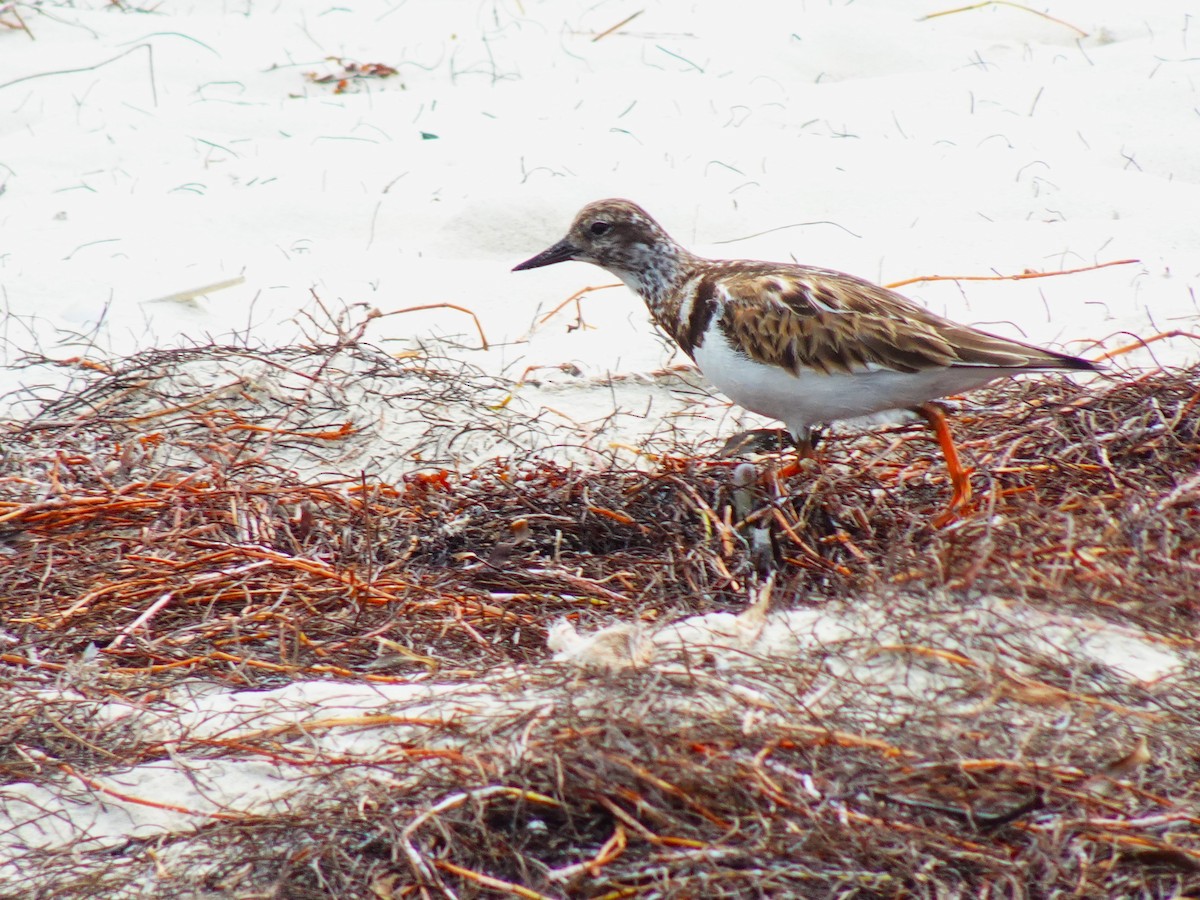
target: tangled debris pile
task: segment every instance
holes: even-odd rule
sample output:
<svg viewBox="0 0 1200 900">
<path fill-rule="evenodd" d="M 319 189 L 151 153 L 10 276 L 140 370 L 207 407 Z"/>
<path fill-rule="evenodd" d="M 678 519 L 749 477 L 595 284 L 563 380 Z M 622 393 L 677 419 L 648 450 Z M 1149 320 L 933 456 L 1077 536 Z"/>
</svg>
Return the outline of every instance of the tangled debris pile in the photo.
<svg viewBox="0 0 1200 900">
<path fill-rule="evenodd" d="M 976 470 L 976 508 L 947 530 L 928 527 L 946 498 L 937 448 L 920 428 L 832 439 L 820 466 L 782 483 L 766 458 L 754 467 L 685 452 L 598 470 L 531 454 L 540 417 L 511 411 L 503 381 L 401 361 L 354 342 L 260 353 L 244 348 L 196 348 L 89 367 L 82 384 L 5 427 L 0 502 L 0 584 L 6 601 L 0 648 L 0 821 L 2 892 L 65 897 L 365 896 L 684 897 L 1085 894 L 1158 896 L 1200 891 L 1200 369 L 1158 371 L 1082 390 L 1066 381 L 1019 382 L 976 394 L 955 427 Z M 350 447 L 383 402 L 422 427 L 396 454 L 438 460 L 455 441 L 476 441 L 472 466 L 426 465 L 390 482 L 337 473 L 381 445 Z M 301 373 L 308 389 L 280 388 L 269 372 Z"/>
</svg>

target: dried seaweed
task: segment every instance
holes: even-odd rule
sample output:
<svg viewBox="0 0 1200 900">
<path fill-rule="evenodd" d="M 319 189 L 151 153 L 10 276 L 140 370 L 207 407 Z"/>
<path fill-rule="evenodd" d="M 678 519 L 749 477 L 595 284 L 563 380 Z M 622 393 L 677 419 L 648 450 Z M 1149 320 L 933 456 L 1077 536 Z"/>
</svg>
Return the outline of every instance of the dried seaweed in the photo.
<svg viewBox="0 0 1200 900">
<path fill-rule="evenodd" d="M 122 796 L 112 773 L 153 760 L 254 759 L 303 774 L 321 788 L 271 816 L 222 811 L 194 815 L 194 827 L 93 846 L 30 848 L 7 862 L 5 895 L 29 895 L 53 883 L 55 897 L 411 897 L 1174 896 L 1200 891 L 1200 668 L 1196 667 L 1200 589 L 1200 369 L 1161 370 L 1086 387 L 1050 378 L 976 393 L 954 427 L 976 471 L 975 508 L 952 528 L 929 527 L 947 494 L 936 446 L 917 426 L 831 438 L 819 464 L 783 481 L 771 456 L 747 468 L 680 447 L 642 467 L 583 467 L 529 452 L 547 425 L 508 406 L 512 386 L 447 360 L 395 359 L 353 339 L 334 345 L 284 348 L 198 347 L 79 367 L 70 390 L 45 390 L 29 417 L 5 424 L 0 487 L 0 587 L 6 600 L 0 650 L 0 773 L 9 788 L 42 784 L 79 797 L 172 807 L 170 799 Z M 593 672 L 554 659 L 546 635 L 557 618 L 584 632 L 620 623 L 649 630 L 698 614 L 744 610 L 755 597 L 779 610 L 812 609 L 866 622 L 854 639 L 732 667 L 699 647 L 657 664 Z M 355 719 L 167 738 L 136 717 L 108 718 L 113 702 L 151 712 L 191 691 L 279 689 L 313 680 L 349 685 L 487 687 L 513 704 L 439 725 L 394 702 Z M 1135 631 L 1189 663 L 1161 680 L 1123 678 L 1077 648 L 1037 652 L 1016 609 Z M 388 402 L 414 425 L 396 451 L 410 471 L 387 482 L 371 475 L 370 408 Z M 376 754 L 330 753 L 313 734 L 406 728 Z M 870 678 L 870 659 L 912 674 L 910 687 Z M 460 466 L 455 450 L 475 440 L 477 460 Z"/>
</svg>

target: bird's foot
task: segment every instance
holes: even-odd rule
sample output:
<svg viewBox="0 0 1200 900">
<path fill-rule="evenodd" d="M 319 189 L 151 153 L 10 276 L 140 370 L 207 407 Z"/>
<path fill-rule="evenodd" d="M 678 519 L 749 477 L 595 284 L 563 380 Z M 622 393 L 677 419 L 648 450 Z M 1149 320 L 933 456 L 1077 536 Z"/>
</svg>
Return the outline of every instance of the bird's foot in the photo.
<svg viewBox="0 0 1200 900">
<path fill-rule="evenodd" d="M 952 496 L 948 507 L 932 521 L 933 527 L 939 529 L 957 520 L 960 512 L 970 501 L 972 494 L 970 476 L 975 469 L 962 466 L 961 462 L 941 406 L 928 402 L 914 410 L 926 419 L 934 431 L 945 457 L 952 486 Z"/>
<path fill-rule="evenodd" d="M 719 452 L 718 456 L 724 458 L 743 456 L 755 453 L 776 452 L 784 449 L 793 443 L 785 429 L 762 428 L 740 432 L 730 437 Z"/>
</svg>

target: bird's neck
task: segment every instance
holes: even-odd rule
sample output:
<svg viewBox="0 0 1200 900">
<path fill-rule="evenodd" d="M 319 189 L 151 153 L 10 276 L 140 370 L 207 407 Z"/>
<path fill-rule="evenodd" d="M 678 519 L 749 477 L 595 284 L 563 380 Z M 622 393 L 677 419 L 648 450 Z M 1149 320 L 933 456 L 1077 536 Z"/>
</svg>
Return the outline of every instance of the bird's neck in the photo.
<svg viewBox="0 0 1200 900">
<path fill-rule="evenodd" d="M 697 264 L 704 260 L 672 241 L 631 255 L 625 266 L 609 269 L 643 299 L 657 323 L 669 333 L 674 334 L 678 329 L 681 305 L 684 298 L 683 287 L 691 277 Z"/>
</svg>

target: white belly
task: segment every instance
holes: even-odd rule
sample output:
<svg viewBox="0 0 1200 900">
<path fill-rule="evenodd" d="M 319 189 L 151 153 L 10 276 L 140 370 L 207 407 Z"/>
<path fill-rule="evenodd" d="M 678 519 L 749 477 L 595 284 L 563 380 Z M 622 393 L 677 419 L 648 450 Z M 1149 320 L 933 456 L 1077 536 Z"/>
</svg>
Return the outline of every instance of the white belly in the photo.
<svg viewBox="0 0 1200 900">
<path fill-rule="evenodd" d="M 881 368 L 862 370 L 853 374 L 822 374 L 805 370 L 798 376 L 777 367 L 761 364 L 735 352 L 720 333 L 710 332 L 694 353 L 695 362 L 712 384 L 739 405 L 761 415 L 782 421 L 795 434 L 801 434 L 810 426 L 841 420 L 867 417 L 891 410 L 912 408 L 930 400 L 979 387 L 1005 374 L 1005 370 L 965 367 L 941 368 L 915 373 L 903 373 Z"/>
</svg>

